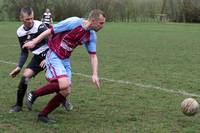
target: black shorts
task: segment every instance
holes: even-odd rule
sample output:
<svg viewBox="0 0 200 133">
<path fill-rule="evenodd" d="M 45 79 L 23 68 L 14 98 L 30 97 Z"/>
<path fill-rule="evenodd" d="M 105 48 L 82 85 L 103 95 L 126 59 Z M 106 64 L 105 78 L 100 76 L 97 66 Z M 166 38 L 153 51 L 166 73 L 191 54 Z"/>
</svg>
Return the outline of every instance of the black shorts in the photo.
<svg viewBox="0 0 200 133">
<path fill-rule="evenodd" d="M 34 74 L 34 76 L 38 74 L 40 72 L 44 70 L 45 68 L 40 67 L 40 63 L 45 59 L 46 54 L 48 50 L 45 51 L 41 53 L 42 54 L 36 55 L 34 53 L 34 55 L 29 63 L 26 68 L 28 68 L 32 70 L 33 70 Z"/>
</svg>

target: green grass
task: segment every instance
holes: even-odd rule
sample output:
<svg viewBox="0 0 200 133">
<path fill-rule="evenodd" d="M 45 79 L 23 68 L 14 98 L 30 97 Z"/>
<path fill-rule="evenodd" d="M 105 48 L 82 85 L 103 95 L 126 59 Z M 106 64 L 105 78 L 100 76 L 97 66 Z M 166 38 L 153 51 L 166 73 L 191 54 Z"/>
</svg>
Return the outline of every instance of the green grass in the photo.
<svg viewBox="0 0 200 133">
<path fill-rule="evenodd" d="M 197 100 L 199 100 L 200 94 L 199 84 L 200 82 L 200 53 L 199 55 L 200 47 L 200 29 L 199 25 L 193 24 L 176 24 L 172 23 L 166 24 L 140 23 L 107 23 L 104 29 L 98 33 L 98 38 L 97 51 L 99 59 L 99 71 L 100 77 L 116 80 L 128 81 L 132 83 L 130 84 L 111 82 L 107 80 L 102 80 L 101 89 L 97 90 L 89 78 L 74 74 L 72 79 L 73 85 L 73 89 L 70 97 L 75 109 L 71 112 L 66 112 L 63 108 L 59 107 L 48 116 L 57 120 L 57 124 L 50 125 L 41 123 L 36 121 L 37 114 L 46 104 L 52 95 L 41 97 L 35 103 L 31 113 L 24 106 L 23 112 L 12 114 L 8 113 L 10 106 L 15 103 L 16 96 L 16 90 L 20 77 L 11 78 L 7 75 L 16 65 L 5 63 L 1 61 L 17 62 L 19 55 L 19 48 L 16 36 L 16 30 L 20 23 L 0 22 L 0 50 L 1 54 L 0 61 L 0 87 L 1 91 L 0 96 L 0 132 L 4 133 L 24 133 L 28 132 L 37 133 L 97 133 L 198 133 L 200 129 L 199 124 L 200 123 L 199 114 L 193 117 L 187 117 L 180 112 L 180 105 L 181 101 L 189 96 L 178 93 L 171 93 L 164 91 L 154 89 L 158 87 L 176 91 L 184 91 L 198 95 Z M 72 58 L 72 68 L 73 72 L 91 75 L 91 71 L 90 62 L 84 48 L 80 47 L 74 51 Z M 38 76 L 30 81 L 29 90 L 39 87 L 45 84 L 44 73 L 40 73 Z"/>
</svg>

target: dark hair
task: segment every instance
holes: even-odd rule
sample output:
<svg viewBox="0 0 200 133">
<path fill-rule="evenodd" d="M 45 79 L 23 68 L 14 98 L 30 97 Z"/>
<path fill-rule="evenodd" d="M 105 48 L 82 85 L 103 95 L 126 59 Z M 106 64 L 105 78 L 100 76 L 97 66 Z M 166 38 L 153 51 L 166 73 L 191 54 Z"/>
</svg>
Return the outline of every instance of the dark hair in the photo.
<svg viewBox="0 0 200 133">
<path fill-rule="evenodd" d="M 90 11 L 88 18 L 89 20 L 93 19 L 91 18 L 98 19 L 101 14 L 104 18 L 105 16 L 105 14 L 102 10 L 98 9 L 92 9 L 94 10 Z"/>
<path fill-rule="evenodd" d="M 30 7 L 23 7 L 25 8 L 21 8 L 20 13 L 21 17 L 23 14 L 24 13 L 25 13 L 29 15 L 31 15 L 33 13 L 33 9 Z"/>
</svg>

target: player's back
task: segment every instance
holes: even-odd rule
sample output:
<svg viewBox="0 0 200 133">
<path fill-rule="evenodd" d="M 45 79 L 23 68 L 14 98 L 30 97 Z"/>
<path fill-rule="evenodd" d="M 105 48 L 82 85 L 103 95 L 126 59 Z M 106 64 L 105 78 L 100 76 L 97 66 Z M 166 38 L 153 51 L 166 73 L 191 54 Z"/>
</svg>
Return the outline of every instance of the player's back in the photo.
<svg viewBox="0 0 200 133">
<path fill-rule="evenodd" d="M 75 48 L 83 43 L 88 43 L 90 39 L 91 34 L 95 34 L 95 32 L 91 32 L 91 30 L 87 30 L 87 29 L 84 25 L 83 21 L 85 21 L 81 18 L 75 17 L 71 17 L 54 25 L 52 28 L 52 30 L 53 36 L 49 38 L 48 46 L 61 58 L 68 58 L 73 50 Z"/>
</svg>

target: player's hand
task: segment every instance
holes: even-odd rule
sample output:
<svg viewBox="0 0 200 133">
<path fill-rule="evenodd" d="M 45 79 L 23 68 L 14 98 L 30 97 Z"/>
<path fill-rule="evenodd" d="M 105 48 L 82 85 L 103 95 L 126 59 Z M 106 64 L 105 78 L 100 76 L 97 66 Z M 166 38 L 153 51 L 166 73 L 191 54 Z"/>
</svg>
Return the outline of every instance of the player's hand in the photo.
<svg viewBox="0 0 200 133">
<path fill-rule="evenodd" d="M 34 48 L 36 44 L 34 40 L 33 38 L 33 40 L 26 43 L 22 46 L 22 48 L 26 48 L 29 49 Z"/>
<path fill-rule="evenodd" d="M 17 67 L 11 71 L 9 75 L 12 77 L 16 77 L 16 76 L 21 70 L 21 68 L 19 67 Z"/>
<path fill-rule="evenodd" d="M 94 84 L 95 84 L 97 88 L 100 88 L 100 81 L 97 75 L 92 75 L 92 80 Z"/>
<path fill-rule="evenodd" d="M 45 64 L 46 63 L 45 58 L 42 62 L 41 60 L 40 66 L 41 68 L 45 68 L 46 67 Z"/>
</svg>

